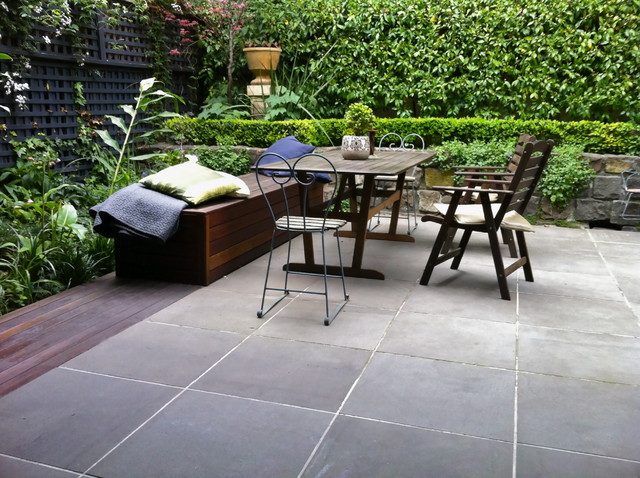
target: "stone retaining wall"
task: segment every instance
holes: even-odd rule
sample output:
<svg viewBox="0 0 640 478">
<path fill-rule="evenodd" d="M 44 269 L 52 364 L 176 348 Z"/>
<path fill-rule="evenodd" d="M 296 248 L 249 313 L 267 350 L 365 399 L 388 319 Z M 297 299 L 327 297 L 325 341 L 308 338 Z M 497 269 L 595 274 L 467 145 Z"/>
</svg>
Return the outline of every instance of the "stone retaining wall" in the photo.
<svg viewBox="0 0 640 478">
<path fill-rule="evenodd" d="M 541 198 L 541 194 L 535 194 L 526 213 L 533 214 L 540 208 L 543 219 L 565 219 L 588 223 L 611 224 L 617 226 L 631 226 L 640 225 L 640 220 L 625 220 L 620 217 L 625 197 L 622 185 L 621 172 L 627 170 L 640 171 L 640 157 L 636 156 L 612 155 L 605 155 L 585 153 L 584 158 L 589 161 L 590 165 L 597 173 L 588 186 L 563 211 L 552 207 L 547 199 Z M 419 209 L 421 213 L 435 212 L 433 204 L 442 200 L 439 193 L 429 188 L 425 183 L 425 176 L 424 171 L 420 171 L 418 175 L 419 185 Z M 635 201 L 627 212 L 640 215 L 640 201 Z"/>
</svg>

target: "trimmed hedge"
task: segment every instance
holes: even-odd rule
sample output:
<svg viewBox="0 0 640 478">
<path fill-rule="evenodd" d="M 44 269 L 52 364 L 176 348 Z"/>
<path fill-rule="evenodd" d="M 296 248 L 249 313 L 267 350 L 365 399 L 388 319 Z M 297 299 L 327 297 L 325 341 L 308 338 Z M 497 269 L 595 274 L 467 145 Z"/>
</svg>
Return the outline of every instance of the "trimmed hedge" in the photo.
<svg viewBox="0 0 640 478">
<path fill-rule="evenodd" d="M 283 49 L 280 68 L 284 78 L 296 77 L 290 70 L 305 80 L 286 85 L 303 98 L 317 98 L 317 107 L 304 104 L 317 117 L 342 117 L 350 102 L 361 102 L 373 108 L 380 117 L 459 117 L 549 119 L 568 121 L 590 120 L 640 122 L 640 13 L 640 2 L 636 0 L 531 0 L 527 1 L 499 0 L 295 0 L 252 0 L 248 6 L 254 16 L 246 25 L 248 37 L 281 42 Z"/>
<path fill-rule="evenodd" d="M 549 120 L 489 120 L 474 118 L 421 118 L 417 119 L 378 119 L 376 126 L 378 139 L 387 132 L 395 132 L 403 136 L 410 133 L 417 133 L 424 137 L 427 144 L 434 146 L 448 140 L 459 140 L 464 142 L 514 140 L 524 132 L 546 139 L 552 139 L 558 144 L 582 144 L 587 152 L 603 154 L 619 154 L 640 155 L 640 133 L 637 126 L 629 123 L 605 123 L 594 121 L 564 122 Z M 177 118 L 167 122 L 167 127 L 174 132 L 174 136 L 188 143 L 209 145 L 228 144 L 258 147 L 267 147 L 282 137 L 293 135 L 303 142 L 320 146 L 340 145 L 345 128 L 344 120 L 339 119 L 323 120 L 303 120 L 272 122 L 244 120 L 210 120 Z"/>
</svg>

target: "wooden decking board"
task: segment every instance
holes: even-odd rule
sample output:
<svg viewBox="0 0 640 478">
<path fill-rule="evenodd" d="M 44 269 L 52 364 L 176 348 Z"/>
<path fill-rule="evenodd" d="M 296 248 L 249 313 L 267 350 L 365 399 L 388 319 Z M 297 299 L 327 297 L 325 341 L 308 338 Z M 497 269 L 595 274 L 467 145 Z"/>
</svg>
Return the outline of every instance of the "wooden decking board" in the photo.
<svg viewBox="0 0 640 478">
<path fill-rule="evenodd" d="M 125 287 L 126 283 L 122 282 L 118 284 L 112 279 L 113 284 L 108 287 L 102 287 L 102 284 L 96 281 L 95 287 L 91 287 L 88 292 L 83 288 L 75 291 L 76 288 L 69 290 L 74 290 L 74 294 L 69 294 L 62 300 L 45 303 L 41 309 L 36 308 L 31 310 L 27 313 L 19 314 L 0 324 L 0 359 L 2 356 L 6 338 L 10 337 L 23 330 L 29 329 L 33 327 L 43 327 L 50 326 L 49 322 L 57 323 L 62 320 L 70 314 L 79 312 L 77 308 L 90 303 L 95 300 L 101 300 L 110 295 L 117 294 L 119 288 Z M 129 287 L 134 286 L 131 283 Z"/>
<path fill-rule="evenodd" d="M 40 338 L 45 336 L 56 342 L 58 336 L 65 336 L 76 328 L 77 321 L 82 320 L 85 327 L 91 327 L 96 322 L 105 318 L 115 317 L 132 307 L 145 306 L 144 296 L 150 292 L 144 288 L 143 284 L 137 283 L 125 288 L 114 289 L 97 297 L 85 296 L 86 300 L 82 302 L 76 300 L 72 309 L 67 303 L 57 311 L 49 311 L 41 321 L 32 320 L 33 324 L 26 329 L 18 330 L 22 334 L 14 334 L 0 342 L 0 360 L 9 355 L 15 359 L 21 360 L 21 355 L 31 355 L 35 353 L 34 347 L 46 347 L 47 343 Z M 158 293 L 153 290 L 152 294 Z"/>
<path fill-rule="evenodd" d="M 109 294 L 103 297 L 97 305 L 95 299 L 71 311 L 64 311 L 57 320 L 49 320 L 28 329 L 3 341 L 0 345 L 0 358 L 3 362 L 0 366 L 0 384 L 4 367 L 9 368 L 24 360 L 39 356 L 40 353 L 48 354 L 50 348 L 55 346 L 61 342 L 72 343 L 85 335 L 94 333 L 110 323 L 119 321 L 121 317 L 128 317 L 146 309 L 150 301 L 162 300 L 164 292 L 164 287 L 151 291 L 142 289 L 139 284 L 135 284 L 132 290 L 121 290 L 116 294 Z M 80 322 L 84 325 L 81 329 L 76 325 Z"/>
<path fill-rule="evenodd" d="M 55 310 L 63 305 L 83 297 L 87 294 L 84 289 L 89 287 L 92 294 L 100 294 L 101 289 L 110 289 L 116 286 L 113 282 L 113 274 L 109 274 L 89 283 L 78 286 L 58 294 L 53 295 L 34 303 L 0 316 L 0 331 L 3 331 L 11 327 L 11 321 L 15 321 L 19 322 L 24 321 L 26 317 L 38 317 L 50 310 Z"/>
<path fill-rule="evenodd" d="M 3 338 L 0 343 L 0 396 L 7 393 L 65 362 L 134 324 L 147 318 L 199 288 L 193 285 L 141 280 L 129 280 L 115 277 L 112 273 L 93 282 L 64 292 L 56 297 L 51 297 L 1 317 L 3 328 Z"/>
</svg>

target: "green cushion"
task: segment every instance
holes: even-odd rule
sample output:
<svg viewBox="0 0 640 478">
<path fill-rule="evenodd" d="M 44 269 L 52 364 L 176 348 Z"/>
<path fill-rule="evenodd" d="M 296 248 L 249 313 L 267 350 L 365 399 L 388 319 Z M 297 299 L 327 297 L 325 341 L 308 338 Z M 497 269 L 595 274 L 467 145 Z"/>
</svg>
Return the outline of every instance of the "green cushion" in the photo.
<svg viewBox="0 0 640 478">
<path fill-rule="evenodd" d="M 214 198 L 232 193 L 241 189 L 241 185 L 237 182 L 237 178 L 217 172 L 193 162 L 189 161 L 178 165 L 169 167 L 155 174 L 143 178 L 140 182 L 145 186 L 168 195 L 182 199 L 190 204 L 195 205 Z"/>
</svg>

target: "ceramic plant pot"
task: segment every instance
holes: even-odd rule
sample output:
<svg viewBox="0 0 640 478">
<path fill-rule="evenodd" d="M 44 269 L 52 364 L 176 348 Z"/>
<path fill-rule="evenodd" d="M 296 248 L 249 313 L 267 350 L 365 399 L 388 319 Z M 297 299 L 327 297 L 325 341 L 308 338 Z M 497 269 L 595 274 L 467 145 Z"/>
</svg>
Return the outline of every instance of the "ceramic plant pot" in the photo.
<svg viewBox="0 0 640 478">
<path fill-rule="evenodd" d="M 341 150 L 343 158 L 349 160 L 363 160 L 368 158 L 370 154 L 370 142 L 368 136 L 359 136 L 345 135 L 342 139 L 342 146 Z"/>
</svg>

